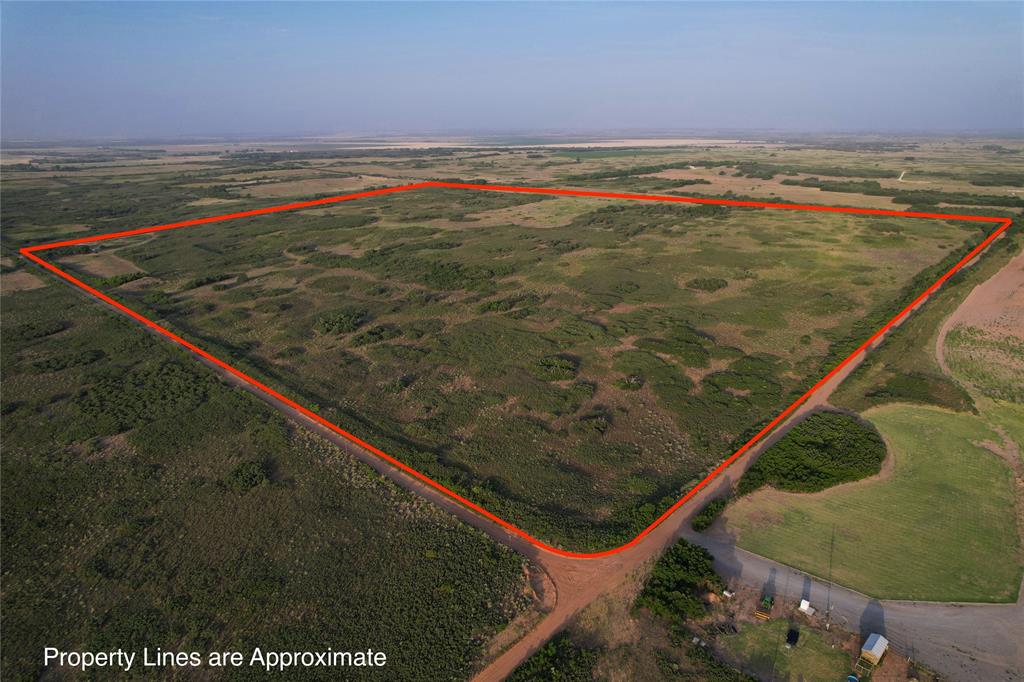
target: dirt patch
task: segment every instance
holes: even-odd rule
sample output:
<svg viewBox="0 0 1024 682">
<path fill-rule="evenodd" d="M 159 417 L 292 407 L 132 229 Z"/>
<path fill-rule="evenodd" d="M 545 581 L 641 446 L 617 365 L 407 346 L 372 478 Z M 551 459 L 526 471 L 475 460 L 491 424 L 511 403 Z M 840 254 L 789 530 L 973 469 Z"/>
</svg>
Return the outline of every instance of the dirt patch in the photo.
<svg viewBox="0 0 1024 682">
<path fill-rule="evenodd" d="M 234 203 L 238 201 L 237 199 L 233 199 L 213 197 L 204 197 L 188 203 L 188 206 L 198 207 Z"/>
<path fill-rule="evenodd" d="M 0 276 L 0 292 L 7 294 L 23 291 L 33 290 L 44 286 L 44 282 L 34 275 L 24 270 L 17 271 Z"/>
<path fill-rule="evenodd" d="M 318 178 L 260 184 L 247 187 L 240 194 L 244 196 L 258 198 L 297 197 L 308 197 L 321 194 L 336 195 L 363 189 L 372 185 L 383 184 L 384 179 L 374 176 L 340 176 L 329 178 Z"/>
<path fill-rule="evenodd" d="M 958 325 L 978 327 L 991 335 L 1020 337 L 1024 332 L 1024 251 L 1015 257 L 995 275 L 973 289 L 956 310 L 946 319 L 937 336 L 935 354 L 943 373 L 953 377 L 946 360 L 946 338 L 950 331 Z"/>
<path fill-rule="evenodd" d="M 59 259 L 60 263 L 68 266 L 76 271 L 97 277 L 109 277 L 138 272 L 142 269 L 133 263 L 110 252 L 101 252 L 94 254 L 86 254 L 70 256 Z"/>
</svg>

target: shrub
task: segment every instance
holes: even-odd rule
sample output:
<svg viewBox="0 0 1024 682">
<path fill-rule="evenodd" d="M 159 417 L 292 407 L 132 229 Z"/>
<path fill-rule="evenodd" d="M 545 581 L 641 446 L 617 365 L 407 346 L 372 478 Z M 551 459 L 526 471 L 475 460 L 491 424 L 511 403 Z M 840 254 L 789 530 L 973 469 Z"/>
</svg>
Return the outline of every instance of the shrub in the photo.
<svg viewBox="0 0 1024 682">
<path fill-rule="evenodd" d="M 540 358 L 528 369 L 532 375 L 543 381 L 569 380 L 575 377 L 577 370 L 577 363 L 573 360 L 563 356 L 553 355 Z"/>
<path fill-rule="evenodd" d="M 388 340 L 401 336 L 400 330 L 396 327 L 392 325 L 380 325 L 359 334 L 352 339 L 351 346 L 357 346 L 366 345 Z"/>
<path fill-rule="evenodd" d="M 703 548 L 681 539 L 659 559 L 638 598 L 637 605 L 648 608 L 653 614 L 664 618 L 677 625 L 688 619 L 700 618 L 707 614 L 707 609 L 700 595 L 707 590 L 724 588 L 723 580 L 714 572 L 712 555 Z"/>
<path fill-rule="evenodd" d="M 816 492 L 838 484 L 861 479 L 879 472 L 886 453 L 885 443 L 874 428 L 856 417 L 836 412 L 821 412 L 812 415 L 792 429 L 786 436 L 760 456 L 739 481 L 738 494 L 747 494 L 765 485 L 792 492 Z"/>
<path fill-rule="evenodd" d="M 232 471 L 228 478 L 227 482 L 230 488 L 240 493 L 244 493 L 269 481 L 264 465 L 262 463 L 253 461 L 248 461 L 242 463 Z"/>
<path fill-rule="evenodd" d="M 645 380 L 643 376 L 638 374 L 631 374 L 631 375 L 618 379 L 614 383 L 615 386 L 620 389 L 629 391 L 638 390 L 643 387 Z"/>
<path fill-rule="evenodd" d="M 712 501 L 704 506 L 698 514 L 691 520 L 691 526 L 695 531 L 702 532 L 708 529 L 727 506 L 728 502 L 727 498 L 722 498 Z"/>
<path fill-rule="evenodd" d="M 942 375 L 918 372 L 907 372 L 893 375 L 886 380 L 885 384 L 868 392 L 865 396 L 874 404 L 889 402 L 909 402 L 925 404 L 934 404 L 960 411 L 973 411 L 972 399 L 969 394 L 959 385 Z"/>
<path fill-rule="evenodd" d="M 507 678 L 511 682 L 532 682 L 541 680 L 555 682 L 590 682 L 593 678 L 593 671 L 597 657 L 597 651 L 582 648 L 573 643 L 567 633 L 562 631 L 529 658 Z"/>
<path fill-rule="evenodd" d="M 42 338 L 58 333 L 66 329 L 71 325 L 67 322 L 59 320 L 45 320 L 47 321 L 33 322 L 23 324 L 15 328 L 14 334 L 18 339 L 26 341 Z"/>
<path fill-rule="evenodd" d="M 145 277 L 147 273 L 141 272 L 133 272 L 97 279 L 95 284 L 101 288 L 112 287 L 117 287 L 132 281 Z"/>
<path fill-rule="evenodd" d="M 224 281 L 233 277 L 235 275 L 227 274 L 219 274 L 200 277 L 190 280 L 184 285 L 183 290 L 189 290 Z"/>
<path fill-rule="evenodd" d="M 688 281 L 686 285 L 688 288 L 705 292 L 713 292 L 729 286 L 727 280 L 720 278 L 695 278 Z"/>
<path fill-rule="evenodd" d="M 36 361 L 32 363 L 33 370 L 44 373 L 60 371 L 67 368 L 87 365 L 105 357 L 104 351 L 97 349 L 88 349 L 80 351 L 56 356 L 42 360 Z"/>
<path fill-rule="evenodd" d="M 324 314 L 317 318 L 313 328 L 318 332 L 325 334 L 343 334 L 353 332 L 371 319 L 368 310 L 362 307 L 350 306 L 345 308 Z"/>
</svg>

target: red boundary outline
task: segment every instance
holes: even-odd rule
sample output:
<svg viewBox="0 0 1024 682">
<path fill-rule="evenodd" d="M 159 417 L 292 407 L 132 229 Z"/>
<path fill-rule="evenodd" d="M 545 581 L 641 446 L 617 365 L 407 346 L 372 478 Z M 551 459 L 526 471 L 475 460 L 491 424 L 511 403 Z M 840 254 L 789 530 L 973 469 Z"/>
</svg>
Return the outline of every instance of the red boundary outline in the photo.
<svg viewBox="0 0 1024 682">
<path fill-rule="evenodd" d="M 615 554 L 634 546 L 772 430 L 832 377 L 892 327 L 902 321 L 914 308 L 987 247 L 1012 224 L 1012 218 L 807 205 L 786 204 L 735 200 L 545 188 L 428 181 L 258 209 L 37 245 L 20 249 L 21 254 L 67 281 L 252 386 L 368 451 L 415 478 L 541 549 L 570 558 L 597 558 Z M 336 425 L 209 353 L 83 282 L 35 253 L 41 251 L 181 228 L 325 205 L 368 197 L 432 187 L 565 196 L 588 197 L 792 210 L 1000 223 L 994 231 L 816 383 L 630 541 L 612 549 L 590 553 L 569 551 L 553 547 Z"/>
</svg>

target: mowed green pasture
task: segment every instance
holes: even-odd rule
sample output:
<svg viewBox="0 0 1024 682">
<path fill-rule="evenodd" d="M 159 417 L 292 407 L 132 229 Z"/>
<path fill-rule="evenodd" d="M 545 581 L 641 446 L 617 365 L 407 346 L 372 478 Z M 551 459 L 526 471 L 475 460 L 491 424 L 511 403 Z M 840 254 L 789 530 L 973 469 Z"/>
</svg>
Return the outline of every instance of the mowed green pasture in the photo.
<svg viewBox="0 0 1024 682">
<path fill-rule="evenodd" d="M 984 224 L 652 203 L 551 198 L 492 192 L 430 189 L 351 202 L 335 207 L 217 224 L 103 244 L 93 256 L 99 263 L 113 253 L 130 264 L 122 279 L 93 276 L 79 255 L 72 267 L 119 298 L 314 408 L 330 419 L 540 536 L 577 547 L 613 546 L 635 533 L 758 426 L 788 404 L 930 280 L 984 233 Z"/>
<path fill-rule="evenodd" d="M 925 406 L 890 405 L 871 409 L 863 415 L 877 427 L 889 445 L 893 468 L 880 479 L 871 479 L 811 495 L 762 491 L 736 501 L 724 514 L 727 530 L 736 534 L 738 546 L 879 598 L 948 601 L 1014 602 L 1021 580 L 1021 551 L 1016 525 L 1013 473 L 1005 461 L 982 445 L 986 442 L 1002 442 L 981 417 Z"/>
</svg>

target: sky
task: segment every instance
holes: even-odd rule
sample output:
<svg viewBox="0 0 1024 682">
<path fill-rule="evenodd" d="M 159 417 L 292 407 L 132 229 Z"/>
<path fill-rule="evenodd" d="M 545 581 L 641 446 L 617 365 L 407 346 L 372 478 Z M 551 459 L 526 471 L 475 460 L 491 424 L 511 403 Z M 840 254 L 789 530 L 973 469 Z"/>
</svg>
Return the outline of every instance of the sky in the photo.
<svg viewBox="0 0 1024 682">
<path fill-rule="evenodd" d="M 1024 125 L 1024 3 L 527 3 L 5 3 L 0 3 L 0 133 L 5 140 L 273 135 L 541 131 L 747 130 L 920 132 L 998 130 L 1020 131 Z"/>
</svg>

